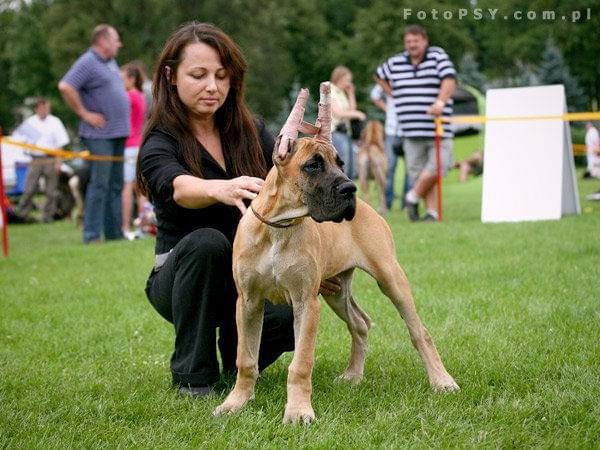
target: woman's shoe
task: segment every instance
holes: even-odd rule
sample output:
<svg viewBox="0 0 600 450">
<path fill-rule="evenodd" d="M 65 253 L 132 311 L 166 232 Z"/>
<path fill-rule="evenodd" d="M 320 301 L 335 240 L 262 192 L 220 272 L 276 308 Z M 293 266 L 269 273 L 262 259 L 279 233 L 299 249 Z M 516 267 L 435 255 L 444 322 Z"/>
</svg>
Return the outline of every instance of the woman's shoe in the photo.
<svg viewBox="0 0 600 450">
<path fill-rule="evenodd" d="M 187 397 L 195 397 L 193 398 L 207 397 L 213 395 L 215 392 L 213 386 L 202 386 L 198 387 L 186 386 L 179 386 L 178 391 L 179 395 Z"/>
</svg>

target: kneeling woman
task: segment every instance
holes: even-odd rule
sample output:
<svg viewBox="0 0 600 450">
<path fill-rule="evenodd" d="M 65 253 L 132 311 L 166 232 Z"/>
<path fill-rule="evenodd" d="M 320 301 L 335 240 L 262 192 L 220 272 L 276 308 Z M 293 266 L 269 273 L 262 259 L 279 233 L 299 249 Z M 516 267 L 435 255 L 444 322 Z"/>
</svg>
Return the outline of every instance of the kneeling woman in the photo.
<svg viewBox="0 0 600 450">
<path fill-rule="evenodd" d="M 218 343 L 224 372 L 235 370 L 237 338 L 235 319 L 236 292 L 231 271 L 232 241 L 246 201 L 253 199 L 260 190 L 269 167 L 274 143 L 263 124 L 254 119 L 244 99 L 245 60 L 236 44 L 225 34 L 213 25 L 192 22 L 184 25 L 169 38 L 157 62 L 153 87 L 154 105 L 140 152 L 137 177 L 140 190 L 149 197 L 155 208 L 158 225 L 155 265 L 147 282 L 146 293 L 153 307 L 175 327 L 175 350 L 171 359 L 172 380 L 181 394 L 199 396 L 208 395 L 220 374 L 216 351 Z M 263 369 L 284 352 L 293 350 L 294 345 L 292 309 L 288 306 L 276 306 L 266 303 L 258 369 Z"/>
</svg>

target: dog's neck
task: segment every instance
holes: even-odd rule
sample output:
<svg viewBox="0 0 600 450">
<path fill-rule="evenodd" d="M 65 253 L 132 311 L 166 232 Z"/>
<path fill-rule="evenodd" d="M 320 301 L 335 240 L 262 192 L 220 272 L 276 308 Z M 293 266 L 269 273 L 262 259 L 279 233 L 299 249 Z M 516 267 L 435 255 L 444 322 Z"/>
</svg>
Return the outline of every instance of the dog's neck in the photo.
<svg viewBox="0 0 600 450">
<path fill-rule="evenodd" d="M 257 214 L 264 220 L 259 219 L 264 223 L 268 222 L 281 225 L 288 226 L 296 225 L 309 215 L 308 207 L 302 203 L 300 193 L 291 191 L 288 184 L 284 183 L 276 167 L 273 167 L 266 177 L 264 184 L 259 194 L 252 202 L 252 207 Z"/>
</svg>

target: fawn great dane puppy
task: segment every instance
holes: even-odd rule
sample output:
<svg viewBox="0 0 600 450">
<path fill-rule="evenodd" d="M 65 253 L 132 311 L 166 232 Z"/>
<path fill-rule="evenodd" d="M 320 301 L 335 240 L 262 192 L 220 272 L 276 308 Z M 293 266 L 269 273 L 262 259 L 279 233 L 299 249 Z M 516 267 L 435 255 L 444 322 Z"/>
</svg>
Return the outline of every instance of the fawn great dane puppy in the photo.
<svg viewBox="0 0 600 450">
<path fill-rule="evenodd" d="M 253 396 L 258 373 L 258 357 L 265 297 L 275 303 L 292 304 L 294 315 L 295 353 L 289 368 L 287 386 L 288 397 L 284 417 L 286 423 L 311 423 L 315 417 L 311 402 L 312 385 L 311 380 L 320 308 L 318 297 L 321 281 L 337 275 L 341 279 L 342 290 L 337 295 L 324 296 L 327 303 L 348 326 L 352 340 L 349 364 L 340 379 L 359 383 L 363 376 L 368 331 L 371 324 L 369 317 L 355 302 L 351 293 L 351 277 L 356 266 L 363 269 L 376 279 L 381 290 L 392 302 L 406 323 L 412 342 L 424 363 L 431 386 L 436 390 L 453 391 L 459 388 L 442 363 L 432 339 L 417 314 L 407 278 L 396 260 L 392 234 L 385 220 L 364 202 L 356 200 L 354 184 L 342 172 L 340 159 L 331 143 L 329 83 L 322 83 L 317 125 L 306 124 L 302 118 L 309 91 L 302 90 L 290 115 L 277 140 L 273 157 L 274 163 L 259 194 L 241 219 L 233 246 L 233 273 L 238 293 L 236 317 L 238 333 L 237 365 L 238 371 L 235 386 L 222 404 L 214 410 L 215 415 L 239 411 Z M 317 137 L 297 139 L 299 130 Z"/>
</svg>

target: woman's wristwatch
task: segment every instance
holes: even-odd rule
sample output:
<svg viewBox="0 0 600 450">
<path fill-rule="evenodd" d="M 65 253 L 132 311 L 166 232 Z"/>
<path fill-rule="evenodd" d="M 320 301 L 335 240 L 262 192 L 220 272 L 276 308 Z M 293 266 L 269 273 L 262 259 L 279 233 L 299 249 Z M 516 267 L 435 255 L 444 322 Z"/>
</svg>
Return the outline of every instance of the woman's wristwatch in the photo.
<svg viewBox="0 0 600 450">
<path fill-rule="evenodd" d="M 434 105 L 438 106 L 443 108 L 445 106 L 445 102 L 441 101 L 443 100 L 437 99 L 436 100 L 434 103 Z"/>
</svg>

